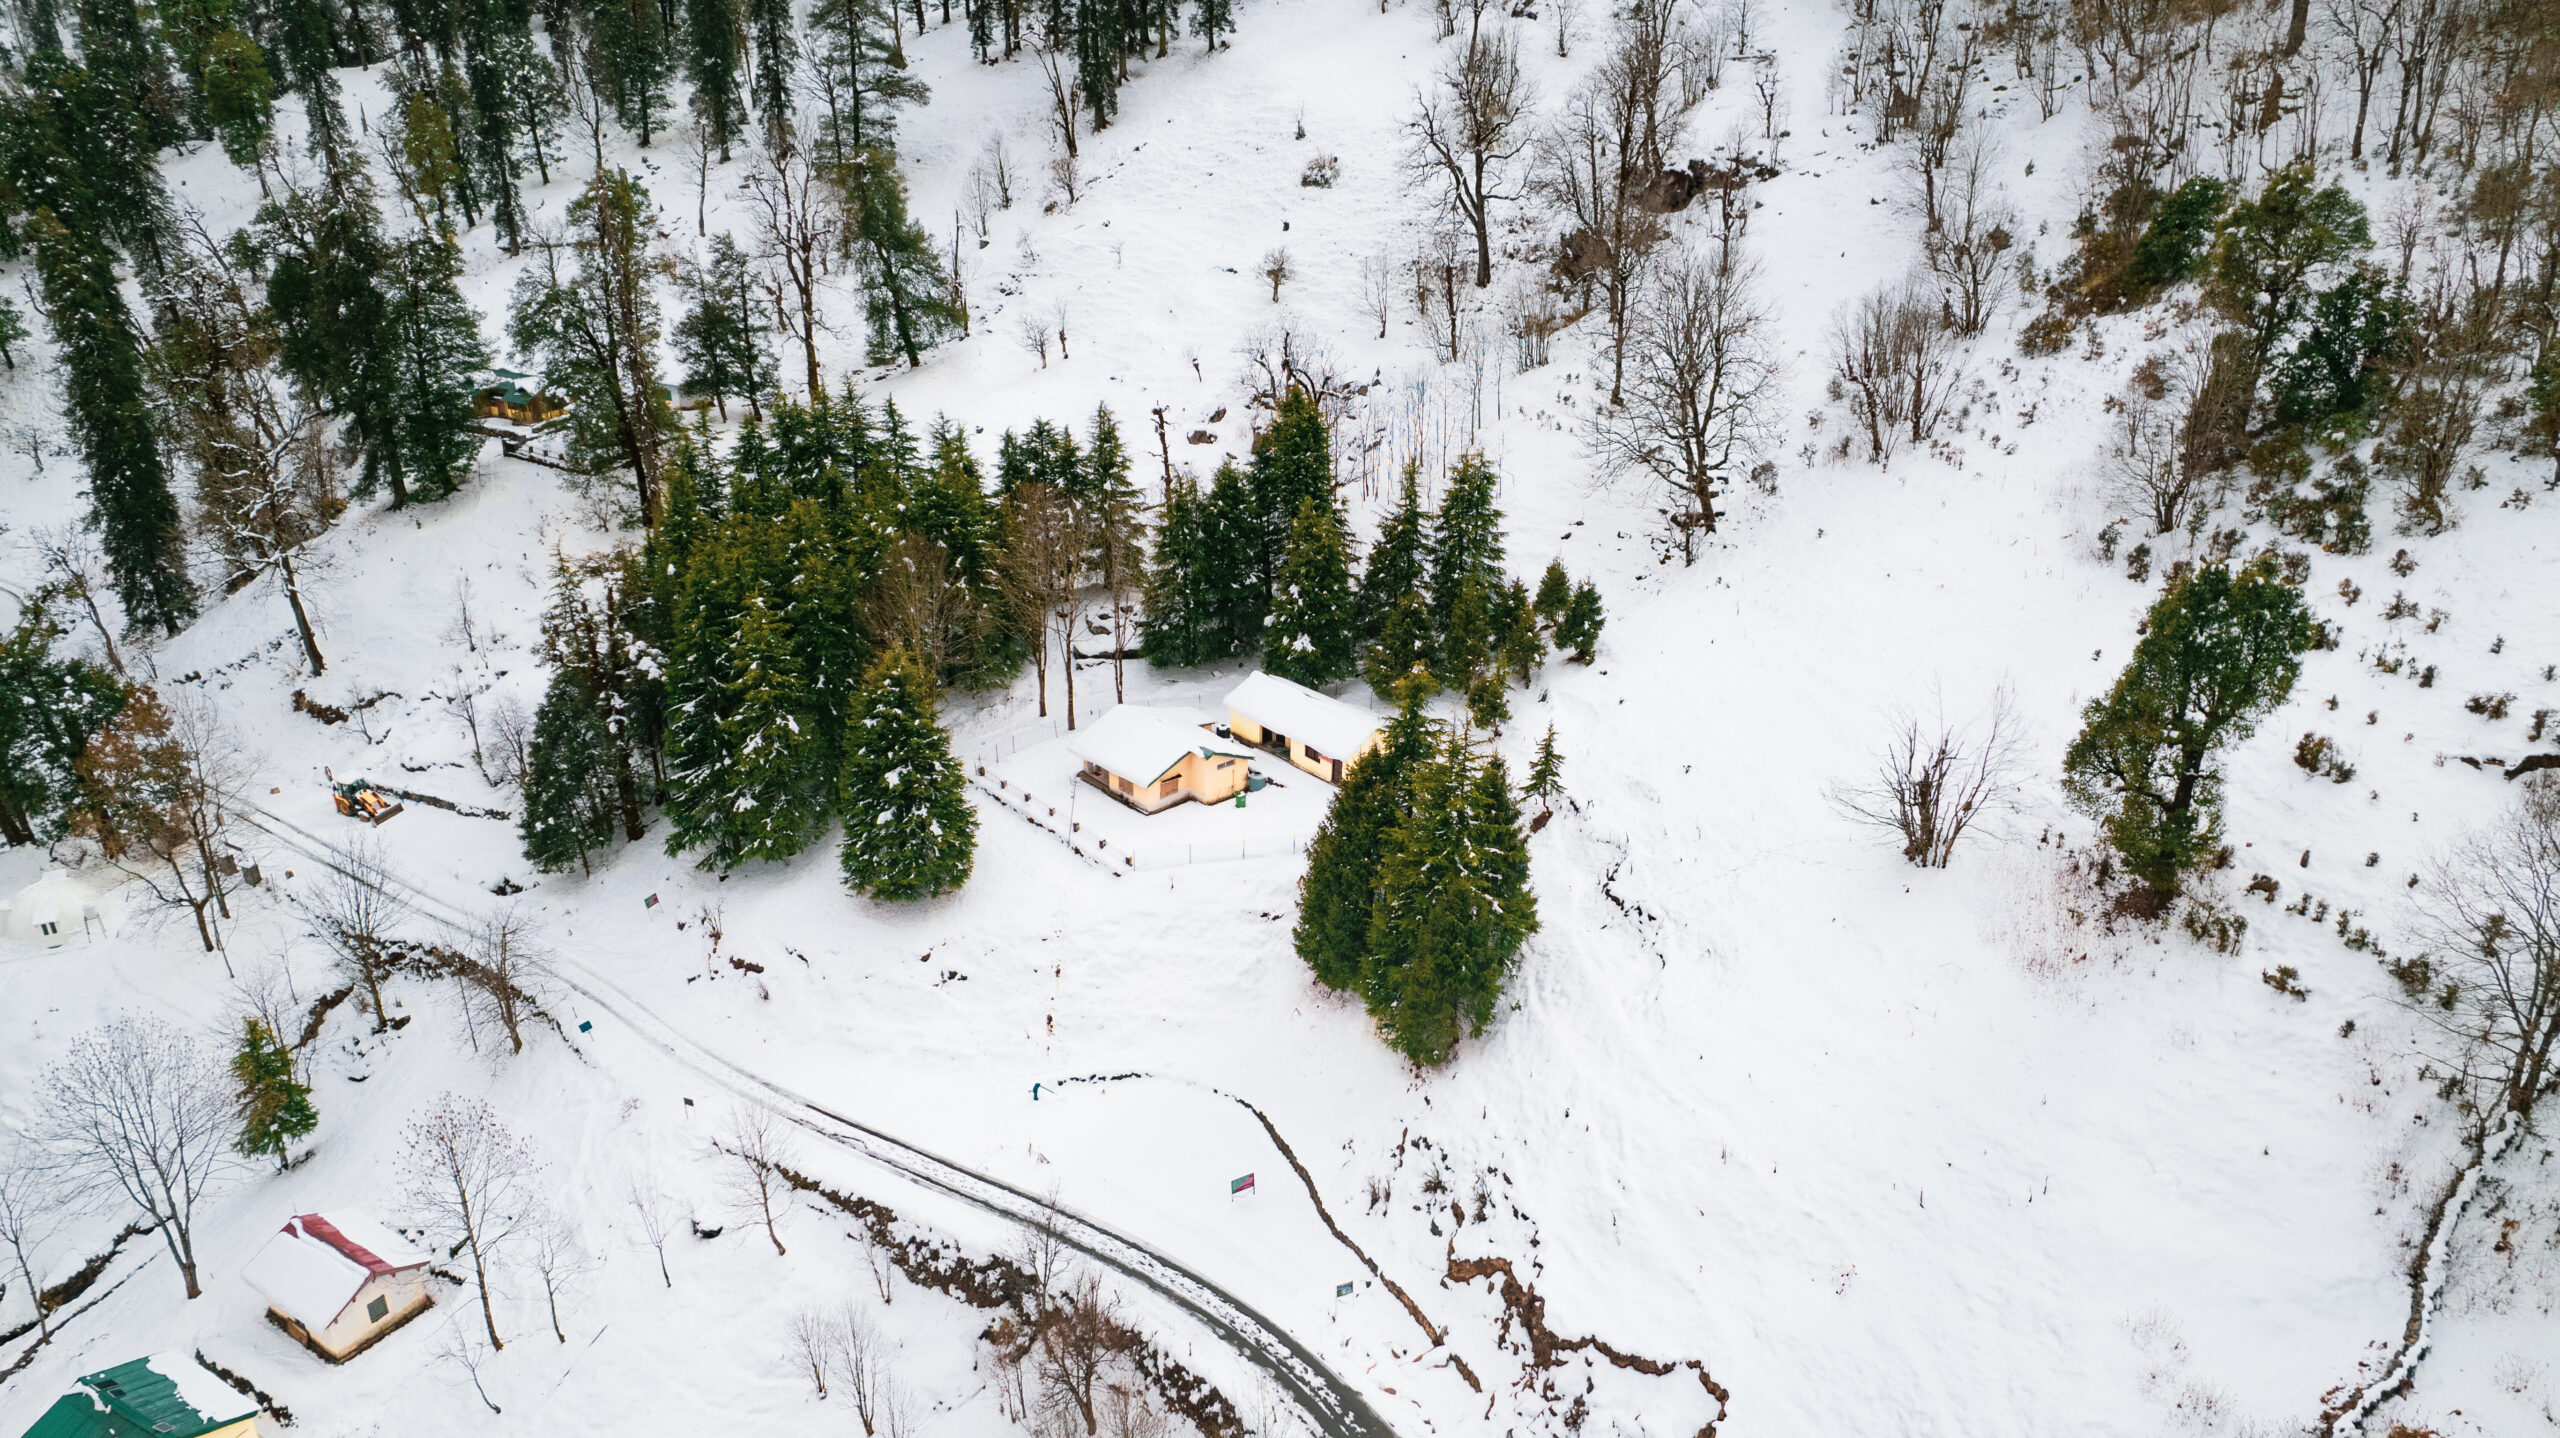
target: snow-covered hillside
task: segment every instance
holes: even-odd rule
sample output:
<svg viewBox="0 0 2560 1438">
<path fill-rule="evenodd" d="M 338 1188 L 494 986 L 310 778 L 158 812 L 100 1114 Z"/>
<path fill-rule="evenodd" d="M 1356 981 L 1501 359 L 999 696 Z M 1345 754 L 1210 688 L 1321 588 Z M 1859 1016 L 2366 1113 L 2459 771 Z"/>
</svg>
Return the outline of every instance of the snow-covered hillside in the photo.
<svg viewBox="0 0 2560 1438">
<path fill-rule="evenodd" d="M 333 849 L 376 837 L 424 941 L 513 897 L 558 959 L 550 1015 L 519 1054 L 467 1021 L 448 986 L 401 980 L 389 1034 L 345 1004 L 306 1053 L 322 1118 L 307 1162 L 239 1167 L 201 1212 L 205 1297 L 189 1302 L 156 1237 L 130 1236 L 49 1344 L 0 1343 L 0 1429 L 23 1430 L 76 1378 L 148 1352 L 198 1352 L 254 1381 L 313 1435 L 853 1427 L 845 1397 L 814 1394 L 790 1333 L 803 1312 L 859 1311 L 907 1403 L 898 1438 L 1015 1432 L 982 1331 L 993 1314 L 889 1271 L 844 1206 L 794 1193 L 773 1242 L 727 1190 L 738 1114 L 797 1096 L 1128 1237 L 1207 1280 L 1319 1357 L 1401 1435 L 2295 1433 L 2392 1352 L 2407 1322 L 2414 1244 L 2459 1160 L 2461 1117 L 2423 1070 L 2433 1042 L 2353 929 L 2401 950 L 2413 875 L 2512 801 L 2535 713 L 2560 703 L 2560 505 L 2541 493 L 2548 462 L 2483 448 L 2461 526 L 2435 537 L 2378 534 L 2368 554 L 2309 553 L 2305 594 L 2338 643 L 2309 655 L 2291 700 L 2227 757 L 2230 869 L 2201 880 L 2249 921 L 2237 954 L 2165 927 L 2099 922 L 2079 869 L 2096 838 L 2060 790 L 2061 753 L 2125 662 L 2157 585 L 2128 578 L 2099 473 L 2114 403 L 2140 362 L 2184 337 L 2165 306 L 2099 319 L 2064 353 L 2021 357 L 2029 296 L 1964 343 L 1957 414 L 1886 467 L 1834 457 L 1848 421 L 1826 392 L 1834 314 L 1920 261 L 1902 165 L 1828 85 L 1848 17 L 1827 2 L 1769 8 L 1756 35 L 1790 99 L 1745 232 L 1783 365 L 1767 483 L 1742 485 L 1693 565 L 1665 544 L 1660 487 L 1597 469 L 1586 423 L 1606 397 L 1597 318 L 1524 370 L 1489 298 L 1472 360 L 1445 363 L 1402 286 L 1381 339 L 1363 269 L 1409 261 L 1435 218 L 1402 128 L 1444 50 L 1427 6 L 1255 0 L 1218 54 L 1189 39 L 1135 68 L 1115 124 L 1085 136 L 1074 203 L 1036 178 L 1055 142 L 1030 61 L 982 66 L 941 18 L 907 49 L 932 98 L 900 121 L 900 160 L 925 229 L 950 243 L 972 167 L 997 138 L 1015 155 L 1017 201 L 960 250 L 972 331 L 912 368 L 864 369 L 859 291 L 841 283 L 826 374 L 922 423 L 947 414 L 989 463 L 1003 431 L 1113 408 L 1155 493 L 1159 408 L 1172 464 L 1202 476 L 1252 441 L 1250 349 L 1289 334 L 1362 390 L 1336 439 L 1354 533 L 1374 534 L 1401 463 L 1481 450 L 1501 474 L 1509 568 L 1532 579 L 1553 558 L 1599 584 L 1610 618 L 1594 664 L 1547 661 L 1497 741 L 1516 775 L 1552 723 L 1570 798 L 1530 841 L 1541 922 L 1493 1025 L 1441 1070 L 1412 1071 L 1291 950 L 1304 827 L 1283 807 L 1182 811 L 1182 844 L 1255 853 L 1118 863 L 1082 840 L 1074 782 L 1003 762 L 1055 738 L 1032 683 L 948 701 L 954 745 L 982 780 L 975 876 L 949 898 L 890 906 L 845 893 L 832 847 L 714 877 L 649 836 L 566 876 L 533 873 L 449 698 L 535 707 L 552 556 L 627 542 L 554 470 L 486 450 L 454 498 L 398 511 L 362 504 L 315 545 L 310 581 L 330 669 L 310 679 L 282 597 L 262 580 L 136 656 L 162 690 L 210 695 L 258 781 L 228 830 L 266 882 L 237 894 L 225 957 L 200 952 L 186 915 L 127 899 L 108 932 L 58 950 L 0 945 L 0 1122 L 31 1116 L 43 1073 L 78 1035 L 122 1013 L 163 1016 L 226 1046 L 242 988 L 286 988 L 293 1012 L 339 984 L 304 912 Z M 344 1205 L 405 1222 L 403 1125 L 447 1092 L 486 1099 L 542 1160 L 541 1186 L 593 1259 L 557 1305 L 522 1262 L 496 1275 L 497 1353 L 467 1289 L 347 1366 L 325 1366 L 268 1323 L 240 1268 L 287 1216 Z M 2388 1418 L 2426 1431 L 2512 1435 L 2560 1425 L 2560 1196 L 2535 1133 L 2455 1240 L 2432 1353 Z M 1831 797 L 1866 776 L 1893 709 L 1980 712 L 2005 685 L 2024 731 L 2019 797 L 1940 870 L 1914 868 Z M 2105 135 L 2081 98 L 2047 120 L 2015 83 L 1986 96 L 2020 244 L 2048 274 L 2066 255 Z M 78 517 L 80 489 L 42 342 L 0 385 L 7 424 L 57 438 L 0 454 L 0 583 L 38 581 L 22 535 Z M 823 1133 L 792 1130 L 792 1168 L 974 1258 L 1020 1251 L 1020 1226 Z M 1321 1427 L 1210 1324 L 1107 1271 L 1134 1325 L 1268 1432 Z M 249 222 L 259 188 L 208 145 L 167 159 L 172 193 L 220 233 Z M 1587 5 L 1561 58 L 1552 14 L 1521 18 L 1524 64 L 1550 110 L 1603 52 L 1608 15 Z M 699 244 L 681 142 L 623 140 L 682 253 Z M 1248 665 L 1167 672 L 1130 664 L 1127 701 L 1215 712 Z M 469 232 L 465 286 L 502 365 L 516 258 Z M 1499 211 L 1497 296 L 1542 274 L 1556 226 L 1523 203 Z M 1758 97 L 1728 82 L 1687 117 L 1684 158 L 1761 135 Z M 332 812 L 324 768 L 429 795 L 375 834 Z M 130 1215 L 103 1205 L 50 1236 L 50 1282 L 108 1247 Z M 709 181 L 706 229 L 745 231 L 745 147 Z M 2353 782 L 2308 776 L 2291 758 L 2306 731 L 2336 738 Z M 660 1270 L 632 1196 L 650 1189 L 679 1215 Z M 1083 718 L 1113 704 L 1109 663 L 1088 661 L 1075 689 Z M 566 166 L 527 202 L 556 224 L 583 179 Z M 2378 215 L 2409 187 L 2376 171 L 2343 175 Z M 37 878 L 44 853 L 0 851 L 0 895 Z M 348 110 L 384 113 L 379 76 L 345 71 Z M 1063 356 L 1026 348 L 1025 321 L 1068 335 Z M 1671 222 L 1701 244 L 1714 224 L 1703 202 Z M 12 1273 L 0 1331 L 33 1316 Z M 2162 568 L 2206 541 L 2156 538 Z"/>
</svg>

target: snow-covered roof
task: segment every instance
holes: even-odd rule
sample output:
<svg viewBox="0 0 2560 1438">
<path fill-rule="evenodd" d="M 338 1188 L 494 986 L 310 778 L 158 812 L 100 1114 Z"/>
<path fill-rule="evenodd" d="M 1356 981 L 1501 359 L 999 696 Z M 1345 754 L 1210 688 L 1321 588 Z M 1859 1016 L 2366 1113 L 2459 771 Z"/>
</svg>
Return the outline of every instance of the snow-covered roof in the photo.
<svg viewBox="0 0 2560 1438">
<path fill-rule="evenodd" d="M 1217 745 L 1208 730 L 1182 717 L 1157 710 L 1123 704 L 1069 735 L 1068 748 L 1078 757 L 1113 774 L 1138 782 L 1154 782 L 1193 752 L 1218 753 L 1246 757 L 1240 749 Z"/>
<path fill-rule="evenodd" d="M 429 1257 L 386 1226 L 363 1214 L 340 1211 L 329 1214 L 307 1214 L 294 1217 L 262 1248 L 243 1272 L 244 1279 L 283 1313 L 313 1326 L 325 1325 L 340 1313 L 371 1276 L 425 1265 Z"/>
<path fill-rule="evenodd" d="M 1331 757 L 1352 758 L 1386 722 L 1367 710 L 1263 671 L 1247 676 L 1225 699 L 1229 709 L 1265 728 L 1298 740 Z"/>
</svg>

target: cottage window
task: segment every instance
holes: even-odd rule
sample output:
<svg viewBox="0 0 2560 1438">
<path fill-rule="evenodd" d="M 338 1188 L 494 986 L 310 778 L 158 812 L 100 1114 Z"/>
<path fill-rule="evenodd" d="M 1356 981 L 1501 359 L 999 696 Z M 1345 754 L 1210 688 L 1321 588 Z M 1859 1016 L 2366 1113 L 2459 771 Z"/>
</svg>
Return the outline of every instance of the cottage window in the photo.
<svg viewBox="0 0 2560 1438">
<path fill-rule="evenodd" d="M 368 1320 L 377 1323 L 382 1321 L 387 1317 L 389 1305 L 387 1296 L 377 1296 L 370 1301 L 366 1309 Z"/>
<path fill-rule="evenodd" d="M 1180 780 L 1177 776 L 1163 780 L 1158 786 L 1158 798 L 1168 798 L 1174 796 L 1180 787 Z"/>
<path fill-rule="evenodd" d="M 40 933 L 46 936 L 54 936 L 58 930 L 57 924 L 52 921 L 44 921 L 39 924 Z"/>
<path fill-rule="evenodd" d="M 1124 794 L 1132 793 L 1133 789 L 1132 781 L 1124 777 L 1115 777 L 1115 781 L 1120 792 Z"/>
</svg>

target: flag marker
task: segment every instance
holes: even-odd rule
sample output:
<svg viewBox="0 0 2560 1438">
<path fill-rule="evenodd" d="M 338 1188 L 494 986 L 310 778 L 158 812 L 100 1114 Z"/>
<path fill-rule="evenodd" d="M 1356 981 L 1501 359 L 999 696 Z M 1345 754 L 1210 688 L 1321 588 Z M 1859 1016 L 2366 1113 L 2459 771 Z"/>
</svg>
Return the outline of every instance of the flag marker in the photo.
<svg viewBox="0 0 2560 1438">
<path fill-rule="evenodd" d="M 1255 1189 L 1255 1174 L 1248 1173 L 1231 1181 L 1230 1192 L 1232 1196 Z"/>
</svg>

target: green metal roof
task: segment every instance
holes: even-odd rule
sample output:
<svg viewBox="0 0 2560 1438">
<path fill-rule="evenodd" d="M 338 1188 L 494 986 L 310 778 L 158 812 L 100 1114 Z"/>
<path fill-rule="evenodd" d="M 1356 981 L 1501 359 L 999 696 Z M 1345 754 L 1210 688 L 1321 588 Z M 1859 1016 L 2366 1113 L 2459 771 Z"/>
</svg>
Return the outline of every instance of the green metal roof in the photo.
<svg viewBox="0 0 2560 1438">
<path fill-rule="evenodd" d="M 119 1423 L 88 1394 L 80 1393 L 61 1396 L 25 1433 L 24 1438 L 131 1438 L 146 1431 L 129 1424 Z"/>
<path fill-rule="evenodd" d="M 258 1409 L 253 1400 L 231 1392 L 217 1377 L 199 1370 L 184 1372 L 185 1387 L 147 1358 L 133 1360 L 84 1377 L 78 1381 L 87 1392 L 67 1395 L 51 1408 L 29 1438 L 77 1438 L 82 1435 L 110 1435 L 114 1438 L 194 1438 L 252 1415 Z M 47 1426 L 59 1418 L 80 1425 L 55 1429 Z M 189 1364 L 189 1360 L 169 1356 L 161 1361 L 174 1365 Z M 214 1411 L 203 1411 L 197 1403 L 213 1403 Z"/>
</svg>

